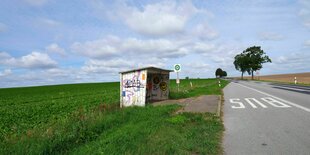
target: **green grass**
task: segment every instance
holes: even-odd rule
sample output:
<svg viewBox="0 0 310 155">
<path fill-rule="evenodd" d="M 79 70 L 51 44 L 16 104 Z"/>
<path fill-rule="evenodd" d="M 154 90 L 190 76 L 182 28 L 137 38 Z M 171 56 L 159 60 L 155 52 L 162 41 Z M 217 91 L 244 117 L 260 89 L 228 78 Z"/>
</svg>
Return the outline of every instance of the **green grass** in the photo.
<svg viewBox="0 0 310 155">
<path fill-rule="evenodd" d="M 218 117 L 211 114 L 197 114 L 185 113 L 176 115 L 172 113 L 181 107 L 175 105 L 159 106 L 158 107 L 148 106 L 144 108 L 138 107 L 132 107 L 123 109 L 113 110 L 106 112 L 97 111 L 93 113 L 88 113 L 81 112 L 77 113 L 65 121 L 61 121 L 55 124 L 50 124 L 45 128 L 29 130 L 26 135 L 19 137 L 11 137 L 6 147 L 2 147 L 2 154 L 71 154 L 156 154 L 191 154 L 195 153 L 206 154 L 218 154 L 220 151 L 220 145 L 221 131 L 223 131 L 223 126 Z"/>
<path fill-rule="evenodd" d="M 178 93 L 177 85 L 175 81 L 176 80 L 171 80 L 170 83 L 170 94 L 169 98 L 174 99 L 185 98 L 198 96 L 203 95 L 221 95 L 222 93 L 222 88 L 224 88 L 229 82 L 225 80 L 220 80 L 221 84 L 221 87 L 219 87 L 217 79 L 190 79 L 186 80 L 181 80 L 181 82 L 179 87 L 179 91 Z M 192 86 L 191 88 L 190 82 L 192 82 Z"/>
<path fill-rule="evenodd" d="M 116 154 L 189 154 L 195 153 L 210 154 L 218 154 L 220 151 L 220 135 L 223 129 L 220 119 L 212 114 L 173 114 L 179 107 L 175 105 L 159 107 L 148 106 L 144 108 L 133 107 L 131 108 L 119 109 L 119 82 L 114 83 L 101 83 L 48 86 L 19 88 L 0 89 L 0 154 L 46 154 L 65 153 L 84 154 L 93 153 Z M 171 91 L 170 98 L 180 98 L 196 96 L 204 94 L 221 94 L 221 89 L 217 87 L 217 81 L 214 79 L 200 79 L 198 80 L 191 80 L 193 84 L 193 88 L 191 88 L 188 80 L 181 80 L 180 92 L 177 92 L 175 81 L 170 82 Z M 228 82 L 222 81 L 223 86 Z"/>
</svg>

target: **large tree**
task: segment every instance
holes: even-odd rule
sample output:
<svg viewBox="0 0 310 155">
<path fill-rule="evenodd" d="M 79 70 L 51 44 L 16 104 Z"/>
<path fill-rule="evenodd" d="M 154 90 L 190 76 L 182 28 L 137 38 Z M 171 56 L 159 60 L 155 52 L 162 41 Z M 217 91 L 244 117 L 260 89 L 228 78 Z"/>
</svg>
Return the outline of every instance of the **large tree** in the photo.
<svg viewBox="0 0 310 155">
<path fill-rule="evenodd" d="M 239 54 L 235 56 L 234 65 L 236 69 L 237 70 L 241 71 L 241 79 L 243 79 L 243 76 L 244 72 L 248 72 L 250 71 L 249 67 L 250 69 L 249 64 L 249 60 L 247 56 L 246 58 L 246 55 L 242 53 L 240 54 Z"/>
<path fill-rule="evenodd" d="M 263 63 L 272 62 L 271 60 L 261 48 L 260 46 L 252 46 L 254 47 L 250 47 L 245 50 L 240 54 L 236 55 L 235 58 L 234 64 L 236 69 L 241 71 L 242 73 L 242 77 L 243 79 L 243 74 L 245 71 L 252 75 L 252 79 L 254 79 L 254 71 L 260 70 L 262 67 L 262 65 Z"/>
</svg>

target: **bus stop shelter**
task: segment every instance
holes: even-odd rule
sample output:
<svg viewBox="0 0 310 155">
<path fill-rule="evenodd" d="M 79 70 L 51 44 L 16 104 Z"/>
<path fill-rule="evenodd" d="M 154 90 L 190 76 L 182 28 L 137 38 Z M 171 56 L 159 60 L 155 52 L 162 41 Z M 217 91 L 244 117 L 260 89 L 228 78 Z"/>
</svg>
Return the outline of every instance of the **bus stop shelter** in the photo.
<svg viewBox="0 0 310 155">
<path fill-rule="evenodd" d="M 135 106 L 144 106 L 149 103 L 156 101 L 164 100 L 168 99 L 169 95 L 169 73 L 174 71 L 170 70 L 153 67 L 146 67 L 144 68 L 140 68 L 122 72 L 120 72 L 120 107 Z"/>
</svg>

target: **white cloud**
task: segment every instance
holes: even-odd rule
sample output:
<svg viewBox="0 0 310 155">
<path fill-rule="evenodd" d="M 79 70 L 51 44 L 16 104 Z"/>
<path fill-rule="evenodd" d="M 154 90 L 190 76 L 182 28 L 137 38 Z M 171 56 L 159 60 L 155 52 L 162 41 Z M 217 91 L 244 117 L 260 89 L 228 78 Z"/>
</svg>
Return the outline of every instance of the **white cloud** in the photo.
<svg viewBox="0 0 310 155">
<path fill-rule="evenodd" d="M 114 4 L 105 4 L 101 1 L 97 1 L 93 2 L 93 6 L 102 12 L 107 16 L 115 19 L 119 19 L 127 25 L 131 29 L 141 34 L 146 35 L 157 36 L 161 36 L 183 32 L 187 23 L 191 17 L 198 13 L 203 13 L 210 17 L 210 13 L 207 11 L 198 9 L 193 5 L 191 1 L 187 0 L 185 1 L 164 1 L 145 5 L 140 8 L 134 6 L 130 6 L 124 2 L 115 2 Z M 107 6 L 112 5 L 111 9 Z"/>
<path fill-rule="evenodd" d="M 276 41 L 283 40 L 284 38 L 284 36 L 276 33 L 270 32 L 263 32 L 259 34 L 259 38 L 262 40 L 266 40 L 267 42 L 267 40 Z"/>
<path fill-rule="evenodd" d="M 31 69 L 48 68 L 53 68 L 57 66 L 57 62 L 51 59 L 46 53 L 34 52 L 31 53 L 27 55 L 17 58 L 10 56 L 8 53 L 2 52 L 0 54 L 0 64 L 1 64 L 12 67 L 27 68 Z"/>
<path fill-rule="evenodd" d="M 120 51 L 117 49 L 120 42 L 121 41 L 117 38 L 113 38 L 109 37 L 108 38 L 100 39 L 101 40 L 88 41 L 84 43 L 76 42 L 71 46 L 71 49 L 76 53 L 92 58 L 102 59 L 106 58 L 105 59 L 119 55 Z"/>
<path fill-rule="evenodd" d="M 308 40 L 304 42 L 304 44 L 306 47 L 310 47 L 310 40 Z"/>
<path fill-rule="evenodd" d="M 87 61 L 83 67 L 82 66 L 82 71 L 88 72 L 91 73 L 117 73 L 121 70 L 125 70 L 128 68 L 133 67 L 134 62 L 131 62 L 119 59 L 109 60 L 110 61 L 102 60 L 96 60 L 92 59 L 88 61 Z"/>
<path fill-rule="evenodd" d="M 5 24 L 1 23 L 0 24 L 0 34 L 2 32 L 6 32 L 7 30 L 7 26 Z"/>
<path fill-rule="evenodd" d="M 35 6 L 42 6 L 47 3 L 47 0 L 23 0 L 30 5 Z"/>
<path fill-rule="evenodd" d="M 64 49 L 60 47 L 59 46 L 58 44 L 54 43 L 51 44 L 44 49 L 48 52 L 48 53 L 61 55 L 62 56 L 66 56 L 66 53 Z"/>
<path fill-rule="evenodd" d="M 129 59 L 135 58 L 156 57 L 164 58 L 179 57 L 186 55 L 188 51 L 186 47 L 187 41 L 178 40 L 160 39 L 151 39 L 145 40 L 134 38 L 129 38 L 121 39 L 115 36 L 110 36 L 103 39 L 81 43 L 77 42 L 72 45 L 71 48 L 74 52 L 94 59 L 109 59 L 115 57 L 126 57 Z"/>
<path fill-rule="evenodd" d="M 206 23 L 202 24 L 199 24 L 195 27 L 193 28 L 193 32 L 192 32 L 194 36 L 196 36 L 200 39 L 214 39 L 218 37 L 219 35 L 217 31 L 214 30 L 216 29 L 213 29 Z"/>
<path fill-rule="evenodd" d="M 146 5 L 141 12 L 136 8 L 132 8 L 132 12 L 126 14 L 124 18 L 127 25 L 132 29 L 143 34 L 154 35 L 163 35 L 175 33 L 180 32 L 184 29 L 186 23 L 190 16 L 197 12 L 197 9 L 189 1 L 178 4 L 175 2 L 169 2 L 165 1 L 167 2 L 162 2 L 155 4 Z"/>
<path fill-rule="evenodd" d="M 146 59 L 142 60 L 144 59 L 137 60 L 139 59 L 131 60 L 119 58 L 114 58 L 116 59 L 106 60 L 91 59 L 85 62 L 84 66 L 81 67 L 81 70 L 86 73 L 103 73 L 116 75 L 118 72 L 132 69 L 133 68 L 139 68 L 152 66 L 157 67 L 164 67 L 167 60 L 165 59 L 152 58 Z"/>
<path fill-rule="evenodd" d="M 272 69 L 280 71 L 286 71 L 289 67 L 290 71 L 290 72 L 294 72 L 309 71 L 310 69 L 309 63 L 310 61 L 310 54 L 306 52 L 292 52 L 291 54 L 285 55 L 280 56 L 275 58 L 272 58 L 273 62 L 272 64 L 268 64 Z"/>
<path fill-rule="evenodd" d="M 215 44 L 211 43 L 199 42 L 195 42 L 197 43 L 194 43 L 193 47 L 193 51 L 204 54 L 206 54 L 216 50 L 216 48 Z"/>
<path fill-rule="evenodd" d="M 0 77 L 4 77 L 12 74 L 12 73 L 11 69 L 5 69 L 4 71 L 0 72 Z"/>
</svg>

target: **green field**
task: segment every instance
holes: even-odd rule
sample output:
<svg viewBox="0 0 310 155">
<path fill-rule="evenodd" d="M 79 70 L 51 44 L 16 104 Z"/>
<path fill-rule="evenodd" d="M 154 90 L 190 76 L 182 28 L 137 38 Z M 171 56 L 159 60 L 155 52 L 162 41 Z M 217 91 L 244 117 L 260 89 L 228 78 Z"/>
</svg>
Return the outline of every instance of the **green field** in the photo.
<svg viewBox="0 0 310 155">
<path fill-rule="evenodd" d="M 159 107 L 148 106 L 145 108 L 133 107 L 131 108 L 119 109 L 119 82 L 115 83 L 102 83 L 62 85 L 18 88 L 0 89 L 0 136 L 1 144 L 0 154 L 15 153 L 19 154 L 28 153 L 40 154 L 41 153 L 82 153 L 84 154 L 88 152 L 95 153 L 115 154 L 124 153 L 134 154 L 137 153 L 155 153 L 159 154 L 166 153 L 184 154 L 193 153 L 198 153 L 217 154 L 220 150 L 220 135 L 223 128 L 218 117 L 208 114 L 173 114 L 180 107 L 175 105 Z M 198 96 L 204 94 L 220 94 L 222 89 L 217 87 L 217 81 L 214 79 L 197 79 L 195 80 L 182 80 L 179 93 L 177 91 L 175 81 L 171 80 L 170 85 L 171 89 L 170 98 L 181 98 L 194 96 Z M 194 87 L 190 87 L 189 81 L 192 81 Z M 228 83 L 222 80 L 222 85 L 224 86 Z"/>
</svg>

